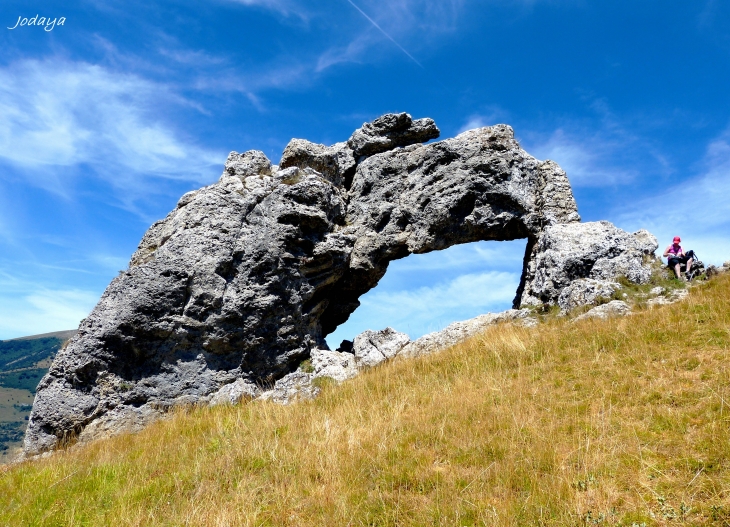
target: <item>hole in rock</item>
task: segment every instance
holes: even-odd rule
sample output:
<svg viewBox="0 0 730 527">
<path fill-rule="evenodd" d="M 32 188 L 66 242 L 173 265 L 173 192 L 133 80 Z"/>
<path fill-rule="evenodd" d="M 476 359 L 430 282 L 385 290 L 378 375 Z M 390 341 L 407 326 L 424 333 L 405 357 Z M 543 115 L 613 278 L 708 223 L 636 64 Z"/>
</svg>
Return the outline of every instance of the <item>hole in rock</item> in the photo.
<svg viewBox="0 0 730 527">
<path fill-rule="evenodd" d="M 376 287 L 360 297 L 360 305 L 347 321 L 326 337 L 330 349 L 336 349 L 343 340 L 351 340 L 366 329 L 379 330 L 389 326 L 398 331 L 406 333 L 414 340 L 427 333 L 443 329 L 452 322 L 466 320 L 488 312 L 500 312 L 511 308 L 519 283 L 527 240 L 522 239 L 505 242 L 484 241 L 452 246 L 448 249 L 422 254 L 413 254 L 390 263 L 387 271 Z"/>
</svg>

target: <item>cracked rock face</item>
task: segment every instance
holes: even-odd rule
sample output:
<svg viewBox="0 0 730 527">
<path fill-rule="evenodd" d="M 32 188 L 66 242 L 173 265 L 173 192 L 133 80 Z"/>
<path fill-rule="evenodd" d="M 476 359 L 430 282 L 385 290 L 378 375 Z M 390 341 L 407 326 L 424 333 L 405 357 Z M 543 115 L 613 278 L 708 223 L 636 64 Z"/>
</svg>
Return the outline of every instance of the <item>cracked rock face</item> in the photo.
<svg viewBox="0 0 730 527">
<path fill-rule="evenodd" d="M 439 135 L 432 119 L 412 119 L 408 114 L 388 114 L 362 126 L 346 141 L 329 146 L 293 139 L 276 167 L 260 151 L 230 154 L 219 182 L 184 195 L 167 217 L 151 226 L 130 261 L 129 269 L 113 279 L 95 308 L 40 382 L 25 439 L 25 453 L 33 454 L 56 447 L 65 438 L 83 434 L 87 427 L 114 431 L 115 423 L 133 430 L 175 405 L 232 401 L 255 391 L 252 386 L 269 386 L 290 373 L 316 348 L 326 348 L 325 338 L 359 306 L 358 298 L 376 285 L 392 260 L 472 241 L 529 239 L 522 282 L 515 304 L 554 301 L 573 277 L 603 278 L 615 269 L 636 270 L 638 236 L 626 234 L 630 248 L 614 247 L 595 260 L 592 255 L 576 258 L 562 249 L 572 247 L 580 252 L 579 217 L 568 179 L 557 163 L 535 159 L 520 148 L 509 125 L 500 125 L 472 130 L 441 142 L 421 144 Z M 304 382 L 304 373 L 289 383 Z M 579 239 L 560 240 L 569 234 Z"/>
</svg>

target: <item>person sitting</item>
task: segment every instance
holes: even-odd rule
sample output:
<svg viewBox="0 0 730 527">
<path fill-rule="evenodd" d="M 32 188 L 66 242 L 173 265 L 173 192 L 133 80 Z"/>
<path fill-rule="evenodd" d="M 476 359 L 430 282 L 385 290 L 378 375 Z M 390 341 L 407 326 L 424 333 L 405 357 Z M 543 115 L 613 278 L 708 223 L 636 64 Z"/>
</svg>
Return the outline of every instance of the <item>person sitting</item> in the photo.
<svg viewBox="0 0 730 527">
<path fill-rule="evenodd" d="M 663 256 L 668 258 L 668 267 L 674 270 L 677 279 L 682 280 L 681 269 L 681 264 L 686 264 L 685 280 L 689 279 L 691 275 L 690 273 L 693 261 L 694 261 L 694 252 L 690 250 L 686 254 L 680 245 L 681 239 L 678 235 L 673 238 L 673 243 L 665 249 Z"/>
</svg>

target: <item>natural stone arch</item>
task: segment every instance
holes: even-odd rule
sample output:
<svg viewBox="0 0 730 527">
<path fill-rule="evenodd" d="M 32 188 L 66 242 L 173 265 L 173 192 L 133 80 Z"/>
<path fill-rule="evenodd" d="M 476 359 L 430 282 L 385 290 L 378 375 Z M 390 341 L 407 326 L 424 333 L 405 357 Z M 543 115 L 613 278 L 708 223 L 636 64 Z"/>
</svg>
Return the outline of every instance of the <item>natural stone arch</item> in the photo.
<svg viewBox="0 0 730 527">
<path fill-rule="evenodd" d="M 519 305 L 526 282 L 535 278 L 535 246 L 546 228 L 580 221 L 567 176 L 554 161 L 538 161 L 521 149 L 508 125 L 474 129 L 449 140 L 422 145 L 439 134 L 432 119 L 413 120 L 406 114 L 389 114 L 364 125 L 346 142 L 327 147 L 295 139 L 287 147 L 277 168 L 259 151 L 230 154 L 219 182 L 183 196 L 173 212 L 150 228 L 130 262 L 129 269 L 115 278 L 68 346 L 60 352 L 38 389 L 24 445 L 28 453 L 54 448 L 63 437 L 83 432 L 91 422 L 97 430 L 139 427 L 170 406 L 206 401 L 214 392 L 235 381 L 269 382 L 291 371 L 358 307 L 358 298 L 378 283 L 391 260 L 472 241 L 528 239 L 522 283 L 515 302 Z"/>
<path fill-rule="evenodd" d="M 553 162 L 540 162 L 525 153 L 515 141 L 511 127 L 501 125 L 467 132 L 456 138 L 429 145 L 415 145 L 370 157 L 359 164 L 348 192 L 346 225 L 352 225 L 357 238 L 342 278 L 325 293 L 330 302 L 320 318 L 323 334 L 328 334 L 345 321 L 358 305 L 357 299 L 377 284 L 384 274 L 390 261 L 412 254 L 444 249 L 456 244 L 488 240 L 503 241 L 527 238 L 529 252 L 542 229 L 549 224 L 580 221 L 566 174 Z"/>
<path fill-rule="evenodd" d="M 413 339 L 442 329 L 452 323 L 469 319 L 488 312 L 500 312 L 511 308 L 520 279 L 527 239 L 517 239 L 510 241 L 480 241 L 454 245 L 445 249 L 417 254 L 410 254 L 404 258 L 390 261 L 386 272 L 376 285 L 358 299 L 360 305 L 346 321 L 325 337 L 330 349 L 349 349 L 349 341 L 365 330 L 390 327 L 409 335 Z"/>
</svg>

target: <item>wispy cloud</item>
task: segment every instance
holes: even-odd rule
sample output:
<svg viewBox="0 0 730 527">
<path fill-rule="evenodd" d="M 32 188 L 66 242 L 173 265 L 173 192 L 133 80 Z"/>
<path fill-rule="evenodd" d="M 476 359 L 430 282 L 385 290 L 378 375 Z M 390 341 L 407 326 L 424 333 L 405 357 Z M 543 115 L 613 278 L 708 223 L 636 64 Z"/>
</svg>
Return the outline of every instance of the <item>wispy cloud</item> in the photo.
<svg viewBox="0 0 730 527">
<path fill-rule="evenodd" d="M 27 288 L 24 293 L 15 295 L 8 293 L 6 289 L 0 295 L 0 339 L 7 339 L 36 334 L 76 328 L 81 320 L 87 316 L 99 299 L 98 294 L 87 291 L 72 289 L 50 289 L 40 288 L 35 284 L 31 283 L 15 284 Z"/>
<path fill-rule="evenodd" d="M 451 277 L 461 273 L 487 269 L 494 271 L 506 271 L 517 272 L 521 270 L 525 248 L 526 240 L 518 240 L 509 242 L 478 242 L 455 245 L 445 250 L 435 251 L 424 254 L 411 255 L 404 259 L 390 263 L 387 276 L 400 273 L 407 274 L 421 274 L 432 271 L 438 271 L 442 277 Z"/>
<path fill-rule="evenodd" d="M 218 56 L 199 50 L 193 50 L 181 48 L 162 47 L 157 50 L 161 55 L 181 64 L 193 66 L 197 68 L 206 66 L 223 64 L 227 61 L 224 57 Z"/>
<path fill-rule="evenodd" d="M 429 332 L 441 329 L 453 321 L 471 318 L 487 312 L 498 312 L 510 308 L 519 282 L 520 273 L 498 272 L 485 272 L 476 274 L 463 274 L 451 280 L 432 286 L 413 289 L 392 291 L 374 290 L 361 298 L 361 305 L 348 321 L 327 339 L 330 345 L 335 347 L 344 339 L 350 339 L 366 329 L 378 330 L 389 326 L 406 333 L 413 339 L 417 338 Z"/>
<path fill-rule="evenodd" d="M 628 183 L 637 176 L 637 171 L 623 166 L 616 166 L 613 160 L 617 151 L 621 148 L 621 144 L 600 131 L 589 137 L 584 134 L 572 134 L 563 129 L 558 129 L 542 142 L 530 147 L 530 153 L 540 159 L 549 159 L 557 162 L 566 172 L 572 184 L 579 187 L 594 187 L 609 186 Z"/>
<path fill-rule="evenodd" d="M 457 133 L 459 134 L 469 130 L 494 125 L 503 122 L 506 116 L 506 112 L 499 108 L 494 107 L 481 112 L 469 115 L 463 125 L 458 129 Z"/>
<path fill-rule="evenodd" d="M 161 178 L 201 183 L 210 181 L 224 159 L 224 153 L 211 151 L 188 140 L 163 120 L 165 107 L 186 104 L 183 99 L 165 86 L 133 75 L 114 72 L 88 63 L 52 59 L 20 61 L 0 69 L 0 160 L 28 174 L 30 182 L 60 192 L 58 167 L 84 167 L 113 186 L 124 188 L 127 197 L 150 191 L 149 178 Z"/>
<path fill-rule="evenodd" d="M 695 177 L 684 181 L 653 197 L 619 207 L 616 212 L 619 225 L 630 230 L 646 228 L 659 238 L 661 252 L 668 245 L 674 235 L 681 235 L 685 248 L 696 250 L 701 258 L 706 262 L 718 264 L 730 259 L 730 202 L 727 198 L 730 194 L 730 129 L 708 145 L 705 157 L 701 164 L 702 168 Z"/>
<path fill-rule="evenodd" d="M 331 47 L 321 54 L 317 60 L 315 71 L 319 72 L 341 63 L 358 62 L 365 53 L 368 48 L 373 45 L 375 40 L 373 34 L 369 32 L 365 32 L 358 35 L 344 47 Z"/>
<path fill-rule="evenodd" d="M 422 69 L 422 63 L 415 58 L 412 47 L 422 48 L 432 44 L 439 35 L 455 31 L 458 19 L 463 10 L 465 2 L 461 0 L 449 0 L 442 2 L 434 2 L 426 0 L 395 0 L 384 3 L 372 0 L 346 0 L 359 15 L 365 19 L 366 25 L 362 30 L 348 31 L 345 43 L 334 45 L 322 52 L 317 63 L 317 71 L 321 71 L 334 65 L 349 62 L 373 61 L 373 48 L 386 42 L 394 49 L 396 48 Z"/>
<path fill-rule="evenodd" d="M 294 0 L 227 0 L 227 1 L 251 7 L 258 7 L 274 11 L 286 16 L 294 15 L 304 20 L 306 20 L 310 15 L 307 9 L 301 3 Z"/>
<path fill-rule="evenodd" d="M 195 79 L 192 87 L 197 90 L 216 92 L 222 91 L 237 92 L 246 95 L 253 105 L 260 109 L 264 109 L 259 94 L 272 89 L 285 89 L 293 87 L 300 87 L 306 83 L 312 83 L 311 73 L 316 67 L 310 60 L 294 61 L 289 58 L 277 64 L 271 64 L 264 68 L 243 73 L 235 68 L 222 68 L 217 70 L 214 75 L 201 76 Z"/>
</svg>

